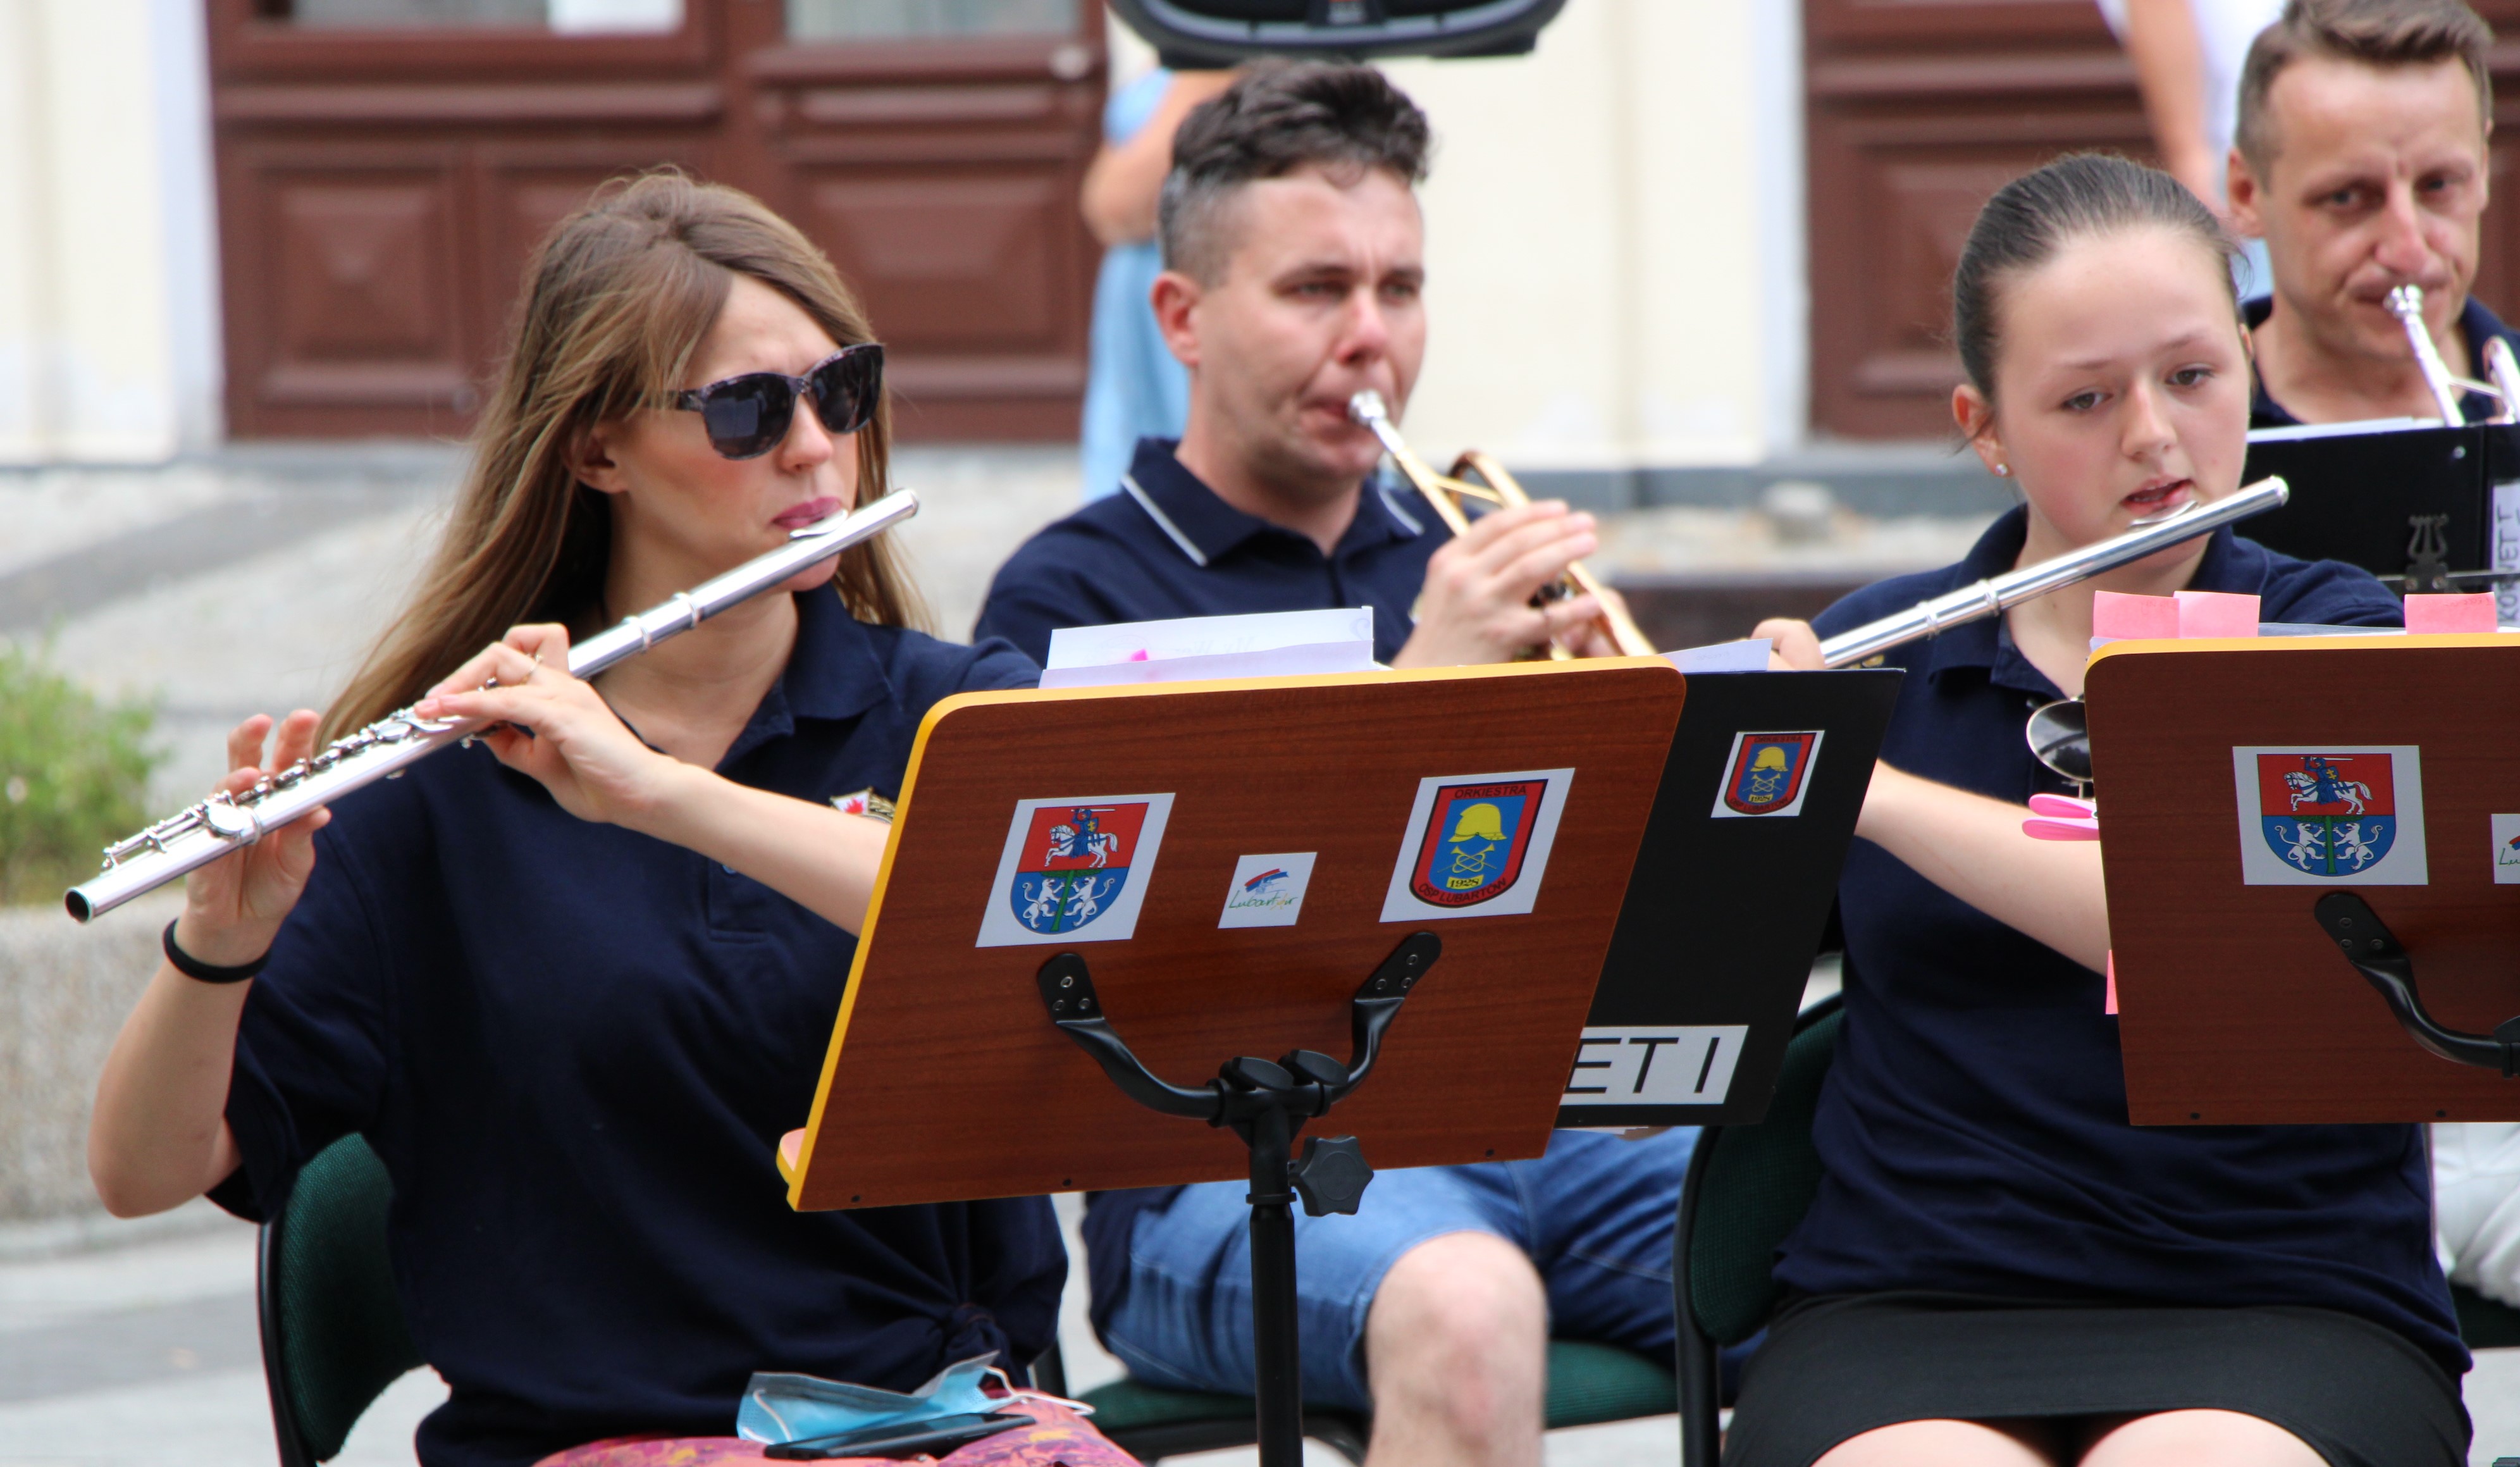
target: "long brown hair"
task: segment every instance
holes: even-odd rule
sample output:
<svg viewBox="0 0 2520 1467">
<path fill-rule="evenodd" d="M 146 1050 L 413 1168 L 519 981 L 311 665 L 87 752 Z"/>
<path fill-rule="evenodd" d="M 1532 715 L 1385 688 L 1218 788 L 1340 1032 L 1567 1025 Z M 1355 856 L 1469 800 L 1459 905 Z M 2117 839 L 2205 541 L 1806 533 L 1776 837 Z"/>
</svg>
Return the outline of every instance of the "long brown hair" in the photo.
<svg viewBox="0 0 2520 1467">
<path fill-rule="evenodd" d="M 437 552 L 406 608 L 390 623 L 325 718 L 321 736 L 334 739 L 408 704 L 469 657 L 521 621 L 561 621 L 580 635 L 595 628 L 611 542 L 608 497 L 575 481 L 568 458 L 590 429 L 666 399 L 718 316 L 739 273 L 782 291 L 842 346 L 875 339 L 867 317 L 831 263 L 800 232 L 749 195 L 662 168 L 611 183 L 550 235 L 530 264 L 508 353 L 475 433 L 472 459 Z M 842 553 L 832 584 L 854 618 L 877 624 L 917 625 L 923 614 L 896 554 L 880 536 Z M 861 504 L 888 483 L 889 401 L 856 435 Z"/>
</svg>

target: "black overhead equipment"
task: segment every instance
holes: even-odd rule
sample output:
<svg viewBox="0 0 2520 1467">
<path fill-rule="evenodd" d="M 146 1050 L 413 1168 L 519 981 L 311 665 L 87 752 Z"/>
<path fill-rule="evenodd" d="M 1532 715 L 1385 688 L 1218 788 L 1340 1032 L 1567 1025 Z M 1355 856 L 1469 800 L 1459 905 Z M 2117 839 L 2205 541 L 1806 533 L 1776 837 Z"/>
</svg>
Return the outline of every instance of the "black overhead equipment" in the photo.
<svg viewBox="0 0 2520 1467">
<path fill-rule="evenodd" d="M 1468 57 L 1521 55 L 1532 51 L 1538 32 L 1558 15 L 1566 0 L 1108 0 L 1112 13 L 1157 50 L 1164 66 L 1177 69 L 1216 69 L 1263 56 L 1349 60 L 1395 57 Z"/>
</svg>

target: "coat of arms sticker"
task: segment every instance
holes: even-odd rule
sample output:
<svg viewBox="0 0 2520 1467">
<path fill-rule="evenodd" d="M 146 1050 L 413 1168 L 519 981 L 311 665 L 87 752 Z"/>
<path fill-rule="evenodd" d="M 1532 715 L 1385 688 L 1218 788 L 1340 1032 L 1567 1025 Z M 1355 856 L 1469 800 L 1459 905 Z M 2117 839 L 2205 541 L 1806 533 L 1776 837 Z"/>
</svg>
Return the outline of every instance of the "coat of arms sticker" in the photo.
<svg viewBox="0 0 2520 1467">
<path fill-rule="evenodd" d="M 982 947 L 1131 939 L 1175 796 L 1170 794 L 1026 800 L 1016 802 L 976 945 Z"/>
<path fill-rule="evenodd" d="M 1422 778 L 1404 833 L 1379 921 L 1392 922 L 1529 913 L 1533 909 L 1574 772 L 1573 768 Z"/>
<path fill-rule="evenodd" d="M 2232 749 L 2243 878 L 2246 885 L 2427 885 L 2428 879 L 2418 746 L 2239 746 Z"/>
</svg>

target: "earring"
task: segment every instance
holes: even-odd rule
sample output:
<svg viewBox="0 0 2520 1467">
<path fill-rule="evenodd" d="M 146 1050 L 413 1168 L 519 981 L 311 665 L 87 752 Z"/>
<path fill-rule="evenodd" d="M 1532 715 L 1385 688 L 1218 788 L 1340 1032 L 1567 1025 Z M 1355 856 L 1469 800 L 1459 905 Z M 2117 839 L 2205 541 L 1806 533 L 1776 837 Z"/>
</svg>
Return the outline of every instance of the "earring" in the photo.
<svg viewBox="0 0 2520 1467">
<path fill-rule="evenodd" d="M 2008 464 L 1998 464 L 1993 471 L 1999 477 L 2009 477 L 2010 472 Z"/>
</svg>

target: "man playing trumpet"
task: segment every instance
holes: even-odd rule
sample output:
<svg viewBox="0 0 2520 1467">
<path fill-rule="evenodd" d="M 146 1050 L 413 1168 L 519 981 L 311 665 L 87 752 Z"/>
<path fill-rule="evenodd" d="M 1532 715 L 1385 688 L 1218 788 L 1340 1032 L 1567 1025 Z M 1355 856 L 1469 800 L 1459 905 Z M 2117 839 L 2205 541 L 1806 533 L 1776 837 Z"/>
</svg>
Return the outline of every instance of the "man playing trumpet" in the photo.
<svg viewBox="0 0 2520 1467">
<path fill-rule="evenodd" d="M 2398 285 L 2421 287 L 2426 328 L 2452 370 L 2484 380 L 2484 346 L 2509 329 L 2469 293 L 2480 259 L 2480 221 L 2488 200 L 2492 89 L 2485 63 L 2493 32 L 2461 0 L 2294 0 L 2253 45 L 2241 79 L 2239 119 L 2228 171 L 2232 220 L 2240 234 L 2265 237 L 2272 272 L 2271 295 L 2246 302 L 2257 375 L 2253 428 L 2437 414 L 2437 407 L 2385 298 Z M 2471 422 L 2494 414 L 2495 404 L 2472 394 L 2460 407 Z"/>
<path fill-rule="evenodd" d="M 1597 546 L 1593 517 L 1547 502 L 1485 515 L 1456 541 L 1422 505 L 1373 479 L 1383 449 L 1347 412 L 1354 393 L 1373 390 L 1399 411 L 1424 358 L 1422 220 L 1412 186 L 1425 173 L 1427 124 L 1416 106 L 1368 69 L 1268 68 L 1185 120 L 1159 208 L 1166 268 L 1151 290 L 1151 305 L 1170 348 L 1192 373 L 1191 406 L 1181 440 L 1142 439 L 1120 492 L 1048 527 L 1018 550 L 995 578 L 974 636 L 1002 635 L 1043 661 L 1053 628 L 1197 616 L 1372 606 L 1377 659 L 1402 667 L 1500 662 L 1553 639 L 1586 656 L 1615 652 L 1598 630 L 1599 601 L 1580 595 L 1534 607 L 1532 598 Z"/>
<path fill-rule="evenodd" d="M 1372 69 L 1314 64 L 1258 68 L 1184 121 L 1160 207 L 1166 269 L 1150 295 L 1168 344 L 1192 374 L 1191 408 L 1181 442 L 1143 440 L 1121 489 L 1042 531 L 999 572 L 974 635 L 1001 635 L 1044 659 L 1053 627 L 1207 615 L 1372 606 L 1377 657 L 1398 666 L 1503 662 L 1552 639 L 1581 654 L 1611 653 L 1595 596 L 1532 602 L 1597 544 L 1592 518 L 1552 502 L 1500 509 L 1452 537 L 1429 506 L 1376 481 L 1377 439 L 1348 416 L 1350 398 L 1369 389 L 1398 409 L 1414 385 L 1424 347 L 1422 223 L 1412 186 L 1423 175 L 1428 125 L 1418 108 Z M 1670 1261 L 1676 1202 L 1695 1132 L 1680 1129 L 1633 1144 L 1593 1133 L 1561 1132 L 1539 1161 L 1382 1171 L 1362 1215 L 1296 1219 L 1306 1401 L 1372 1410 L 1374 1467 L 1402 1462 L 1538 1464 L 1547 1338 L 1594 1338 L 1670 1359 L 1674 1347 Z M 1253 1380 L 1243 1182 L 1098 1195 L 1085 1221 L 1097 1332 L 1141 1379 L 1176 1387 L 1248 1393 Z"/>
</svg>

